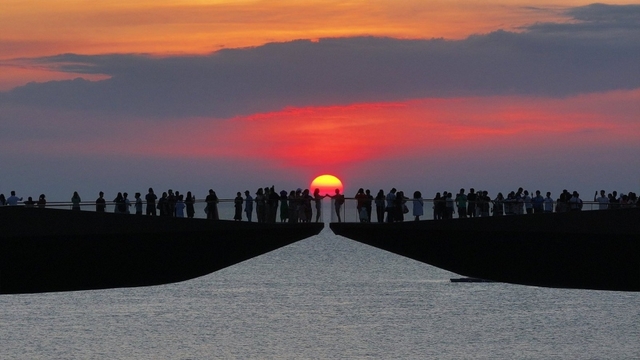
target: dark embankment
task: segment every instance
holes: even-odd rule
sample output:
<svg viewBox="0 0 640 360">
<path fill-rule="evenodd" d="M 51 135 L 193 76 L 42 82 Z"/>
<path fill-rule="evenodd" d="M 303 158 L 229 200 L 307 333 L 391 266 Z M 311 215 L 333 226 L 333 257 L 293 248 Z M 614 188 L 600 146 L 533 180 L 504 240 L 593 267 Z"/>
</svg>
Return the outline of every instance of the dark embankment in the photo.
<svg viewBox="0 0 640 360">
<path fill-rule="evenodd" d="M 330 223 L 331 228 L 336 234 L 469 277 L 518 284 L 549 287 L 633 291 L 640 291 L 640 208 L 627 209 L 477 218 L 430 221 L 412 221 L 388 224 L 346 223 Z"/>
<path fill-rule="evenodd" d="M 80 211 L 15 207 L 1 207 L 0 212 L 0 294 L 31 293 L 98 289 L 155 285 L 182 281 L 207 274 L 317 234 L 322 230 L 323 224 L 308 223 L 304 224 L 260 224 L 256 223 L 161 217 L 154 217 Z"/>
</svg>

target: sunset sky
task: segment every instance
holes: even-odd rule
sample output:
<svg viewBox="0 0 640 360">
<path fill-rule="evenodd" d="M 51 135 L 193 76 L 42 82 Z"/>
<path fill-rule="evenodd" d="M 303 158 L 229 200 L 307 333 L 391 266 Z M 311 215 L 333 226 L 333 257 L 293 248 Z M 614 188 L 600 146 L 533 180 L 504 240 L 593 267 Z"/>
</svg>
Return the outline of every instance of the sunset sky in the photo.
<svg viewBox="0 0 640 360">
<path fill-rule="evenodd" d="M 145 192 L 148 187 L 194 192 L 201 199 L 211 187 L 222 197 L 232 198 L 239 191 L 274 185 L 280 191 L 307 187 L 318 174 L 333 174 L 342 180 L 347 195 L 354 195 L 359 187 L 388 190 L 393 186 L 410 194 L 419 189 L 426 198 L 445 190 L 457 192 L 461 187 L 489 190 L 491 196 L 520 188 L 558 193 L 563 189 L 578 190 L 587 201 L 597 189 L 640 192 L 640 5 L 622 1 L 593 4 L 577 1 L 425 1 L 421 0 L 337 1 L 282 1 L 162 0 L 146 1 L 3 0 L 0 21 L 0 194 L 14 190 L 23 197 L 45 193 L 50 201 L 68 200 L 75 190 L 86 200 L 93 200 L 102 189 L 111 200 L 117 191 Z"/>
</svg>

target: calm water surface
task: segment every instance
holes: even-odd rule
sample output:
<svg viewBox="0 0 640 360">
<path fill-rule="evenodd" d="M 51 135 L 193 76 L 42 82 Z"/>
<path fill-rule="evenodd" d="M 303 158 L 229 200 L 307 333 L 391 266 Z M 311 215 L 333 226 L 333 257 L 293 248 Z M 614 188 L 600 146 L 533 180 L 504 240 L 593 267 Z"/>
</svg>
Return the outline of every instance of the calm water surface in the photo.
<svg viewBox="0 0 640 360">
<path fill-rule="evenodd" d="M 242 359 L 425 359 L 496 359 L 640 359 L 640 293 L 550 289 L 495 283 L 458 284 L 448 281 L 457 275 L 334 235 L 326 228 L 320 235 L 206 276 L 182 283 L 154 287 L 61 293 L 0 296 L 0 359 L 206 359 L 219 358 Z"/>
</svg>

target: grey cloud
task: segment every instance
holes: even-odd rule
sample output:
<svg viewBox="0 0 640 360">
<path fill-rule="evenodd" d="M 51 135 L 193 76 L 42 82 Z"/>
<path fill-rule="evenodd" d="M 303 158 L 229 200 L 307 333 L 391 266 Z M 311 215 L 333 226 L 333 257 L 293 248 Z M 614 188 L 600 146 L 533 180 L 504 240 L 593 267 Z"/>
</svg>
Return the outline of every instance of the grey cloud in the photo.
<svg viewBox="0 0 640 360">
<path fill-rule="evenodd" d="M 621 35 L 627 36 L 633 36 L 637 39 L 640 29 L 640 5 L 618 5 L 592 4 L 586 6 L 571 8 L 563 12 L 567 15 L 578 22 L 571 23 L 541 23 L 535 24 L 526 28 L 529 32 L 552 33 L 556 35 L 575 37 L 597 37 L 614 38 Z"/>
<path fill-rule="evenodd" d="M 579 21 L 574 24 L 535 24 L 522 33 L 498 31 L 457 41 L 441 40 L 405 40 L 369 37 L 322 39 L 318 42 L 303 40 L 242 49 L 225 49 L 206 56 L 177 56 L 160 58 L 142 54 L 115 54 L 90 56 L 70 54 L 27 60 L 64 71 L 112 76 L 107 80 L 91 82 L 82 79 L 29 84 L 0 94 L 0 104 L 15 104 L 155 117 L 200 116 L 226 117 L 276 110 L 288 106 L 322 105 L 380 101 L 397 101 L 411 98 L 521 94 L 548 96 L 566 96 L 574 94 L 640 87 L 640 6 L 590 6 L 571 9 L 566 12 Z"/>
<path fill-rule="evenodd" d="M 573 8 L 566 11 L 567 14 L 578 20 L 589 22 L 608 23 L 638 29 L 638 24 L 640 21 L 640 5 L 617 5 L 595 4 Z"/>
</svg>

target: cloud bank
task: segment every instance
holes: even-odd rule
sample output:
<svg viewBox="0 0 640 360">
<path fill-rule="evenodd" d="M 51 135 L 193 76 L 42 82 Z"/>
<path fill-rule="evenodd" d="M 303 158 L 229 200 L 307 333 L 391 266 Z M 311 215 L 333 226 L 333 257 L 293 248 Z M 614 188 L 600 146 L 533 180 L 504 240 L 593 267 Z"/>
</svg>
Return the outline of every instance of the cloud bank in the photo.
<svg viewBox="0 0 640 360">
<path fill-rule="evenodd" d="M 157 57 L 141 54 L 84 55 L 68 54 L 32 59 L 21 59 L 22 62 L 66 72 L 108 75 L 110 79 L 98 81 L 80 79 L 28 84 L 0 94 L 0 105 L 87 111 L 115 116 L 139 116 L 153 118 L 202 117 L 226 118 L 294 107 L 385 101 L 401 101 L 414 98 L 471 96 L 524 95 L 563 97 L 577 94 L 640 88 L 640 5 L 615 6 L 595 4 L 567 10 L 574 21 L 570 23 L 541 23 L 532 25 L 520 33 L 499 31 L 455 41 L 439 40 L 407 40 L 369 37 L 321 39 L 317 41 L 302 40 L 250 48 L 221 50 L 206 56 Z"/>
</svg>

